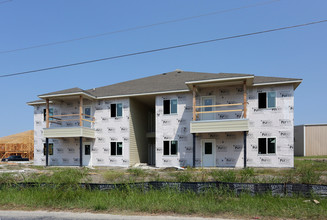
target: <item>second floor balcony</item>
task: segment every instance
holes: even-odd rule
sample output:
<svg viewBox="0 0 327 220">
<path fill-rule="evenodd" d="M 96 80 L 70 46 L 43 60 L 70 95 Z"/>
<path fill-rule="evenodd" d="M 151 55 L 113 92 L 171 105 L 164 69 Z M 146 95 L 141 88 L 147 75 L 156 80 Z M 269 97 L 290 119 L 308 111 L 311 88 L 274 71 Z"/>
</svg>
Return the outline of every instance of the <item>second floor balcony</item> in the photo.
<svg viewBox="0 0 327 220">
<path fill-rule="evenodd" d="M 193 90 L 193 119 L 190 124 L 191 133 L 202 133 L 225 132 L 233 132 L 248 131 L 247 106 L 247 99 L 246 88 L 245 83 L 243 89 L 236 95 L 233 96 L 233 100 L 226 99 L 224 104 L 221 100 L 216 100 L 215 96 L 208 96 L 200 94 L 196 95 L 196 89 Z M 228 88 L 230 89 L 234 87 Z"/>
<path fill-rule="evenodd" d="M 95 118 L 91 114 L 91 106 L 83 106 L 83 100 L 80 95 L 79 108 L 79 112 L 71 114 L 54 114 L 53 111 L 50 111 L 49 100 L 47 100 L 45 113 L 46 119 L 46 128 L 44 128 L 44 137 L 49 138 L 57 138 L 76 137 L 80 137 L 95 138 L 95 133 L 94 126 Z"/>
</svg>

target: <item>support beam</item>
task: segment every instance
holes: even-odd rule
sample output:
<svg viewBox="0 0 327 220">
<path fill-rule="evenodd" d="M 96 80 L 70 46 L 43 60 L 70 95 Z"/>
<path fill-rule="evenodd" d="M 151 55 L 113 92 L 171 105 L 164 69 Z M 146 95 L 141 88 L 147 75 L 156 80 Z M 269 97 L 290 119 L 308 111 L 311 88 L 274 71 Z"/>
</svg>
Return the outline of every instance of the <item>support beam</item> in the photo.
<svg viewBox="0 0 327 220">
<path fill-rule="evenodd" d="M 79 118 L 81 128 L 83 125 L 83 119 L 82 121 L 83 117 L 83 98 L 81 94 L 80 96 L 80 100 L 79 113 Z"/>
<path fill-rule="evenodd" d="M 248 132 L 244 131 L 244 150 L 243 148 L 244 154 L 244 168 L 248 167 L 247 166 L 247 162 L 246 164 L 247 160 L 247 152 L 246 139 L 247 133 Z"/>
<path fill-rule="evenodd" d="M 49 99 L 46 99 L 46 128 L 49 128 Z"/>
<path fill-rule="evenodd" d="M 46 151 L 45 149 L 46 153 L 45 151 L 46 155 L 46 166 L 48 166 L 48 162 L 49 148 L 49 140 L 50 139 L 46 138 Z"/>
<path fill-rule="evenodd" d="M 84 166 L 83 165 L 83 139 L 84 138 L 80 137 L 80 167 Z"/>
<path fill-rule="evenodd" d="M 196 88 L 194 84 L 193 87 L 193 121 L 196 121 Z"/>
<path fill-rule="evenodd" d="M 243 109 L 244 112 L 243 117 L 246 118 L 247 118 L 247 92 L 246 81 L 244 81 L 243 86 L 243 107 L 244 111 Z"/>
<path fill-rule="evenodd" d="M 195 162 L 196 158 L 195 160 L 196 156 L 195 153 L 196 155 L 196 148 L 195 150 L 196 144 L 196 134 L 193 134 L 193 165 L 194 169 L 196 166 Z"/>
</svg>

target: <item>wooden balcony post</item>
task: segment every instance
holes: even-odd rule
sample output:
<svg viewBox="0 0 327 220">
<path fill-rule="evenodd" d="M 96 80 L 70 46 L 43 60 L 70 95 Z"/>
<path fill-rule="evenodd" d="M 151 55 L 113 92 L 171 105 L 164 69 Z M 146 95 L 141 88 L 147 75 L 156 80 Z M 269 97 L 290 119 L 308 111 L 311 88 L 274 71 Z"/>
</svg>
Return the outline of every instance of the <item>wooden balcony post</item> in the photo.
<svg viewBox="0 0 327 220">
<path fill-rule="evenodd" d="M 247 94 L 246 81 L 244 81 L 243 86 L 243 108 L 244 106 L 243 110 L 244 112 L 243 117 L 246 118 L 247 116 Z"/>
<path fill-rule="evenodd" d="M 46 99 L 46 128 L 49 128 L 49 99 Z"/>
<path fill-rule="evenodd" d="M 196 121 L 196 106 L 195 108 L 196 104 L 196 88 L 194 84 L 193 86 L 193 121 Z"/>
<path fill-rule="evenodd" d="M 81 128 L 83 125 L 83 119 L 82 121 L 83 117 L 83 98 L 81 94 L 80 96 L 80 100 L 79 113 L 79 118 Z"/>
</svg>

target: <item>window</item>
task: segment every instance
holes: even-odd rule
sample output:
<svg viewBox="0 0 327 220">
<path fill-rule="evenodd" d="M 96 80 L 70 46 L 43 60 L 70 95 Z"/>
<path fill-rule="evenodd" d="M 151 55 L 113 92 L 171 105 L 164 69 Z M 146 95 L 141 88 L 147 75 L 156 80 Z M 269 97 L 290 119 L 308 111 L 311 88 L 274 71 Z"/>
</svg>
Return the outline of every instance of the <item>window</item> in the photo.
<svg viewBox="0 0 327 220">
<path fill-rule="evenodd" d="M 261 92 L 263 93 L 258 93 L 258 107 L 261 108 L 272 108 L 276 107 L 276 92 Z"/>
<path fill-rule="evenodd" d="M 49 143 L 48 146 L 49 144 L 49 155 L 53 155 L 53 143 Z M 45 156 L 46 154 L 46 143 L 44 143 L 44 145 L 43 152 Z"/>
<path fill-rule="evenodd" d="M 122 103 L 119 103 L 115 104 L 111 104 L 110 110 L 111 108 L 111 117 L 122 117 Z"/>
<path fill-rule="evenodd" d="M 49 108 L 49 116 L 53 116 L 53 108 Z M 44 109 L 43 112 L 44 117 L 44 121 L 46 121 L 46 109 Z M 49 118 L 50 121 L 54 119 L 53 118 Z"/>
<path fill-rule="evenodd" d="M 90 155 L 91 150 L 91 146 L 89 145 L 85 145 L 85 155 Z"/>
<path fill-rule="evenodd" d="M 177 155 L 178 149 L 178 141 L 165 141 L 163 142 L 164 146 L 164 151 L 163 149 L 164 155 Z"/>
<path fill-rule="evenodd" d="M 261 154 L 275 154 L 276 152 L 276 138 L 259 138 L 258 141 L 258 153 Z"/>
<path fill-rule="evenodd" d="M 122 154 L 122 148 L 123 150 L 122 142 L 111 142 L 111 156 L 121 156 Z"/>
<path fill-rule="evenodd" d="M 177 114 L 177 99 L 172 99 L 170 100 L 164 100 L 163 102 L 164 110 L 164 114 Z"/>
</svg>

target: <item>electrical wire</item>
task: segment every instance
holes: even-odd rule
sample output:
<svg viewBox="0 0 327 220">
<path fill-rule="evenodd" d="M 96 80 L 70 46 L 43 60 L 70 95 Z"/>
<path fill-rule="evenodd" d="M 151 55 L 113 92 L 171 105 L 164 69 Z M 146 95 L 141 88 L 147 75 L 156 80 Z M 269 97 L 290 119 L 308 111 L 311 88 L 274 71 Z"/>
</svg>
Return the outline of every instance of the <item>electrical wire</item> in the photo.
<svg viewBox="0 0 327 220">
<path fill-rule="evenodd" d="M 62 44 L 83 40 L 101 37 L 115 34 L 120 33 L 132 31 L 142 29 L 144 29 L 160 25 L 179 22 L 189 20 L 212 15 L 225 13 L 233 11 L 238 10 L 254 7 L 270 4 L 281 0 L 272 0 L 270 1 L 262 2 L 257 4 L 253 4 L 235 8 L 217 11 L 212 12 L 204 14 L 198 15 L 172 20 L 160 22 L 147 25 L 133 27 L 119 30 L 115 31 L 101 33 L 99 34 L 91 35 L 60 41 L 53 42 L 26 47 L 8 50 L 6 50 L 0 51 L 0 54 L 2 54 L 21 51 L 38 48 L 45 47 Z"/>
<path fill-rule="evenodd" d="M 284 30 L 307 26 L 322 23 L 327 22 L 327 19 L 323 20 L 321 20 L 307 23 L 290 26 L 288 26 L 272 29 L 255 32 L 237 35 L 220 38 L 218 38 L 202 41 L 195 42 L 184 44 L 177 45 L 149 50 L 137 52 L 126 54 L 114 56 L 103 58 L 98 59 L 90 60 L 74 63 L 49 67 L 33 70 L 2 75 L 0 75 L 0 78 L 8 77 L 27 74 L 38 72 L 51 70 L 56 69 L 65 68 L 73 66 L 81 65 L 98 62 L 108 60 L 116 59 L 121 58 L 138 55 L 157 52 L 162 51 L 185 47 L 203 44 L 219 41 L 227 40 L 232 39 L 256 35 Z"/>
</svg>

